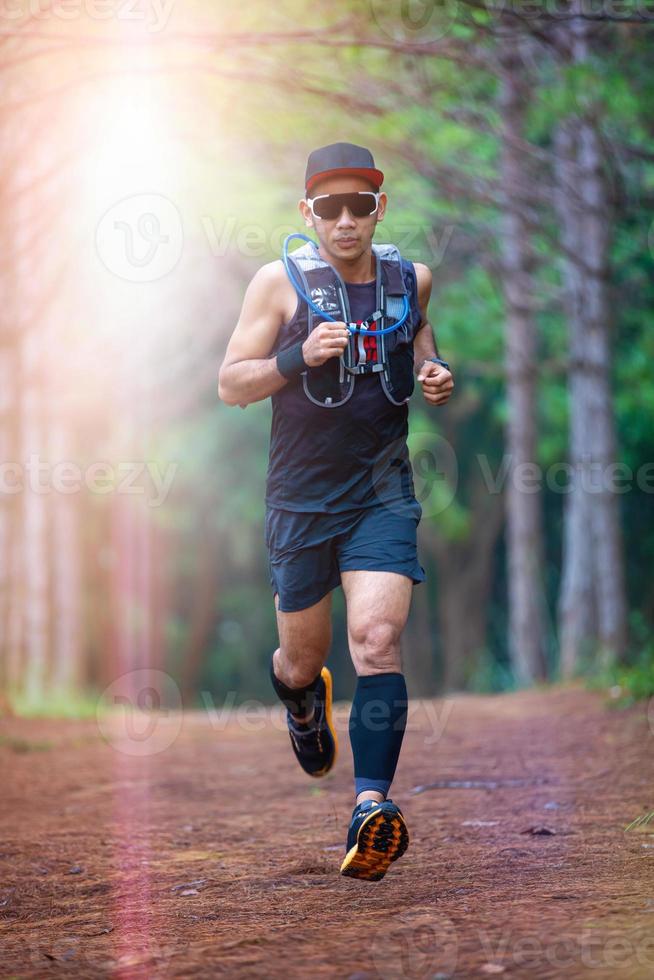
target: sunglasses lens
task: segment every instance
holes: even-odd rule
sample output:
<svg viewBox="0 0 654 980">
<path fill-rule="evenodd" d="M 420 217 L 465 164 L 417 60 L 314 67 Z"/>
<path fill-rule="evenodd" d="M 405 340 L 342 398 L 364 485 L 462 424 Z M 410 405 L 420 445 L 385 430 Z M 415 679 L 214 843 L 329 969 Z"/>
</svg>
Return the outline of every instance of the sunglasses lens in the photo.
<svg viewBox="0 0 654 980">
<path fill-rule="evenodd" d="M 359 193 L 352 196 L 352 204 L 348 206 L 354 216 L 359 217 L 370 215 L 376 210 L 377 206 L 375 195 L 371 193 Z"/>
<path fill-rule="evenodd" d="M 347 207 L 354 217 L 363 217 L 374 213 L 377 207 L 376 196 L 372 193 L 363 192 L 359 193 L 326 195 L 315 200 L 313 206 L 314 213 L 321 218 L 328 220 L 334 220 L 341 216 L 343 207 Z"/>
</svg>

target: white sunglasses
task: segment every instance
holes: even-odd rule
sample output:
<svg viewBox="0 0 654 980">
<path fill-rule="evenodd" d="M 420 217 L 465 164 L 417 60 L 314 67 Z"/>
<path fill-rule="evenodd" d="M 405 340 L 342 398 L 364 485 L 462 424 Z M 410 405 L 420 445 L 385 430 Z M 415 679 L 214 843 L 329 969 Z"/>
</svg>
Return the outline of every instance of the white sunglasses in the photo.
<svg viewBox="0 0 654 980">
<path fill-rule="evenodd" d="M 318 217 L 327 220 L 335 220 L 341 215 L 343 207 L 347 207 L 353 217 L 364 217 L 374 214 L 379 204 L 380 193 L 366 192 L 358 192 L 320 195 L 314 198 L 307 198 L 306 200 L 314 217 Z"/>
</svg>

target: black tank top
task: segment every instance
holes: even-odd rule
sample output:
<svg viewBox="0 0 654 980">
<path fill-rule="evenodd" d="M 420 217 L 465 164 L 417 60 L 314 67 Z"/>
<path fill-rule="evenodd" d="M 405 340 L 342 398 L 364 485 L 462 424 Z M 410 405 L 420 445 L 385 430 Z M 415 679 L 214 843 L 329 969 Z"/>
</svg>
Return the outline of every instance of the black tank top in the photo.
<svg viewBox="0 0 654 980">
<path fill-rule="evenodd" d="M 384 392 L 377 374 L 356 376 L 353 394 L 342 406 L 325 408 L 311 402 L 304 393 L 301 379 L 294 379 L 272 396 L 273 409 L 266 488 L 266 505 L 293 511 L 335 513 L 413 499 L 414 490 L 406 443 L 408 431 L 408 405 L 392 405 Z M 345 283 L 353 321 L 362 322 L 375 310 L 375 281 L 362 284 Z M 287 326 L 292 327 L 295 316 Z"/>
</svg>

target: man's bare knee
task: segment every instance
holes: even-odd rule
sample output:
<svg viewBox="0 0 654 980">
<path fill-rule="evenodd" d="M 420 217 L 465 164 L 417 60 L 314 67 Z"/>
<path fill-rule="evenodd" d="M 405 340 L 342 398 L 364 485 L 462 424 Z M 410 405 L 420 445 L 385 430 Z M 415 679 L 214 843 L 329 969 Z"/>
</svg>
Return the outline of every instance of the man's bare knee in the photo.
<svg viewBox="0 0 654 980">
<path fill-rule="evenodd" d="M 292 650 L 288 651 L 283 646 L 274 653 L 274 666 L 275 674 L 284 684 L 293 689 L 297 689 L 308 686 L 319 673 L 327 658 L 327 652 L 322 649 L 306 649 L 301 652 Z"/>
<path fill-rule="evenodd" d="M 274 666 L 276 676 L 289 687 L 297 689 L 306 686 L 312 682 L 319 673 L 328 656 L 332 640 L 331 607 L 331 596 L 327 595 L 317 603 L 303 610 L 288 613 L 277 611 L 278 628 L 280 644 L 274 655 Z"/>
<path fill-rule="evenodd" d="M 363 622 L 354 626 L 350 631 L 350 642 L 353 661 L 358 674 L 369 674 L 401 671 L 401 651 L 400 634 L 396 626 L 392 623 L 383 621 L 374 623 Z"/>
</svg>

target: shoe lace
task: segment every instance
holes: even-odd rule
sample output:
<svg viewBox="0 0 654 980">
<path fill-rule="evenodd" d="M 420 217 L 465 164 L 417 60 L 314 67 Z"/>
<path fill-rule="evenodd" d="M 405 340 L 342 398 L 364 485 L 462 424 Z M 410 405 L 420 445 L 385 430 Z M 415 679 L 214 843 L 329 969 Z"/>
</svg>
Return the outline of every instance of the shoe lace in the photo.
<svg viewBox="0 0 654 980">
<path fill-rule="evenodd" d="M 306 731 L 299 731 L 289 728 L 290 736 L 297 751 L 301 752 L 298 739 L 306 739 L 315 736 L 317 744 L 318 752 L 323 753 L 322 730 L 322 712 L 316 711 L 315 719 L 316 723 L 315 727 L 310 728 Z"/>
</svg>

